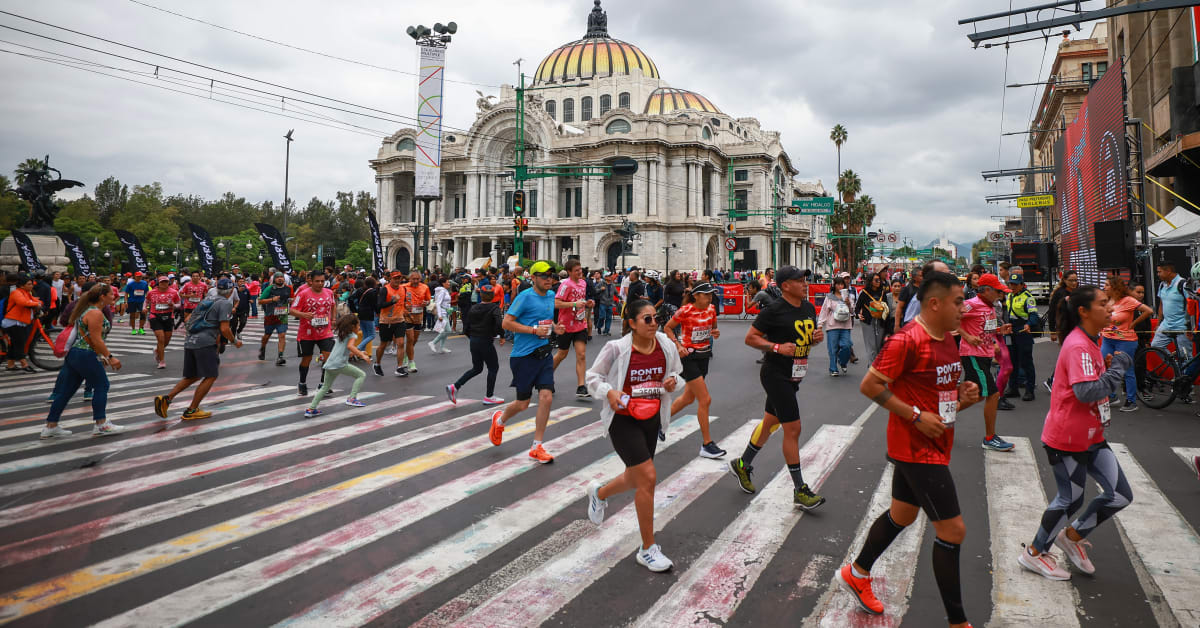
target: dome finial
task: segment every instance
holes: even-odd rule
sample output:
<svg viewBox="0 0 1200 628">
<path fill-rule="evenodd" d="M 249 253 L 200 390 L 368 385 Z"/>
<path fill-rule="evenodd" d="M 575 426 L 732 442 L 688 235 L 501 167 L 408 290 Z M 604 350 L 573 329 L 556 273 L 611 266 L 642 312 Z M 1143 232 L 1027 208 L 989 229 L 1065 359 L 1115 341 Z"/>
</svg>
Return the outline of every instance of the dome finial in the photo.
<svg viewBox="0 0 1200 628">
<path fill-rule="evenodd" d="M 606 12 L 600 8 L 601 0 L 594 0 L 594 7 L 588 17 L 588 29 L 584 38 L 605 38 L 609 37 L 607 30 L 607 19 Z"/>
</svg>

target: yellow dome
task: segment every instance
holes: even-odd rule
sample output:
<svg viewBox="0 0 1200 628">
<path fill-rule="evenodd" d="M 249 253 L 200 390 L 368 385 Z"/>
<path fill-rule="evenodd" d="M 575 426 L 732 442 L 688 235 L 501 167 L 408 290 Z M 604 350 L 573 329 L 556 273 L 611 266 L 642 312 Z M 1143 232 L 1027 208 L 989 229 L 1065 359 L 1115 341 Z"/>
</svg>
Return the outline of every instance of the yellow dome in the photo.
<svg viewBox="0 0 1200 628">
<path fill-rule="evenodd" d="M 632 75 L 639 70 L 645 77 L 660 78 L 657 69 L 652 60 L 635 45 L 612 38 L 608 35 L 606 14 L 600 8 L 600 1 L 596 0 L 594 8 L 588 18 L 588 29 L 584 38 L 559 47 L 544 58 L 534 75 L 535 83 L 552 83 L 580 79 L 608 77 L 619 75 Z"/>
<path fill-rule="evenodd" d="M 704 96 L 691 91 L 667 87 L 657 88 L 649 97 L 644 110 L 644 114 L 666 114 L 676 110 L 687 109 L 717 114 L 722 112 Z"/>
</svg>

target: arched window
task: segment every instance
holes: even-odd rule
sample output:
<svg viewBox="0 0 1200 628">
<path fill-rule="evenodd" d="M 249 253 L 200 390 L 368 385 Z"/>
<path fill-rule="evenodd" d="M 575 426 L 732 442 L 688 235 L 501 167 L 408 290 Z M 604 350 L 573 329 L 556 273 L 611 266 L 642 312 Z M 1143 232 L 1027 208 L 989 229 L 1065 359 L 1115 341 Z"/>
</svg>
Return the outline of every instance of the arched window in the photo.
<svg viewBox="0 0 1200 628">
<path fill-rule="evenodd" d="M 569 98 L 563 100 L 562 122 L 569 123 L 574 121 L 574 100 Z"/>
<path fill-rule="evenodd" d="M 604 94 L 600 96 L 600 102 L 599 115 L 602 115 L 611 109 L 611 95 Z"/>
<path fill-rule="evenodd" d="M 715 118 L 710 118 L 710 122 L 714 128 L 720 128 L 721 124 L 719 119 Z"/>
<path fill-rule="evenodd" d="M 702 133 L 703 139 L 708 140 L 712 140 L 712 132 L 708 127 L 704 127 Z"/>
<path fill-rule="evenodd" d="M 592 117 L 593 99 L 589 96 L 581 97 L 581 110 L 580 121 L 589 121 Z"/>
<path fill-rule="evenodd" d="M 553 100 L 549 100 L 545 102 L 545 110 L 552 119 L 556 119 L 556 102 Z"/>
<path fill-rule="evenodd" d="M 618 134 L 631 132 L 631 124 L 627 121 L 620 118 L 609 123 L 606 130 L 607 134 Z"/>
<path fill-rule="evenodd" d="M 415 141 L 410 138 L 404 138 L 399 141 L 396 145 L 396 150 L 400 151 L 413 150 L 415 149 Z"/>
<path fill-rule="evenodd" d="M 630 109 L 630 94 L 627 92 L 623 92 L 619 94 L 618 101 L 618 106 L 621 108 Z"/>
</svg>

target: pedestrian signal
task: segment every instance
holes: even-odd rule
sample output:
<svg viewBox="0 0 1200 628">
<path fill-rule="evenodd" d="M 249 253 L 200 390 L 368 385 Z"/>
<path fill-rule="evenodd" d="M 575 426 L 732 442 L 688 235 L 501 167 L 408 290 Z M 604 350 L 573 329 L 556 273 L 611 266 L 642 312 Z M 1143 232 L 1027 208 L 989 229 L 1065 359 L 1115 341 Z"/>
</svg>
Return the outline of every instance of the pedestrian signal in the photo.
<svg viewBox="0 0 1200 628">
<path fill-rule="evenodd" d="M 513 204 L 512 211 L 515 216 L 523 216 L 525 209 L 525 194 L 523 190 L 517 190 L 513 192 L 512 200 Z"/>
</svg>

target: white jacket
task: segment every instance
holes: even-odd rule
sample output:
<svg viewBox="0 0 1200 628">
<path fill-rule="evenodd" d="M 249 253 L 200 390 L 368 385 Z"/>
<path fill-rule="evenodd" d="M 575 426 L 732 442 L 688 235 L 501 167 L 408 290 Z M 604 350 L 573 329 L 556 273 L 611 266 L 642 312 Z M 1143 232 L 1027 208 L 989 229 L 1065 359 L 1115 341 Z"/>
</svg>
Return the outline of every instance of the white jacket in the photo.
<svg viewBox="0 0 1200 628">
<path fill-rule="evenodd" d="M 436 318 L 445 318 L 449 311 L 451 299 L 449 293 L 446 288 L 439 286 L 435 288 L 432 299 L 436 307 Z"/>
<path fill-rule="evenodd" d="M 601 413 L 606 437 L 615 413 L 608 401 L 607 395 L 610 390 L 623 390 L 629 367 L 633 334 L 628 334 L 620 338 L 606 343 L 586 373 L 586 385 L 592 397 L 603 402 Z M 656 332 L 657 341 L 664 353 L 666 368 L 664 379 L 676 378 L 676 390 L 680 390 L 684 384 L 681 375 L 682 367 L 677 348 L 662 332 Z M 660 418 L 660 429 L 666 434 L 671 418 L 670 411 L 673 394 L 665 391 L 661 399 Z"/>
</svg>

